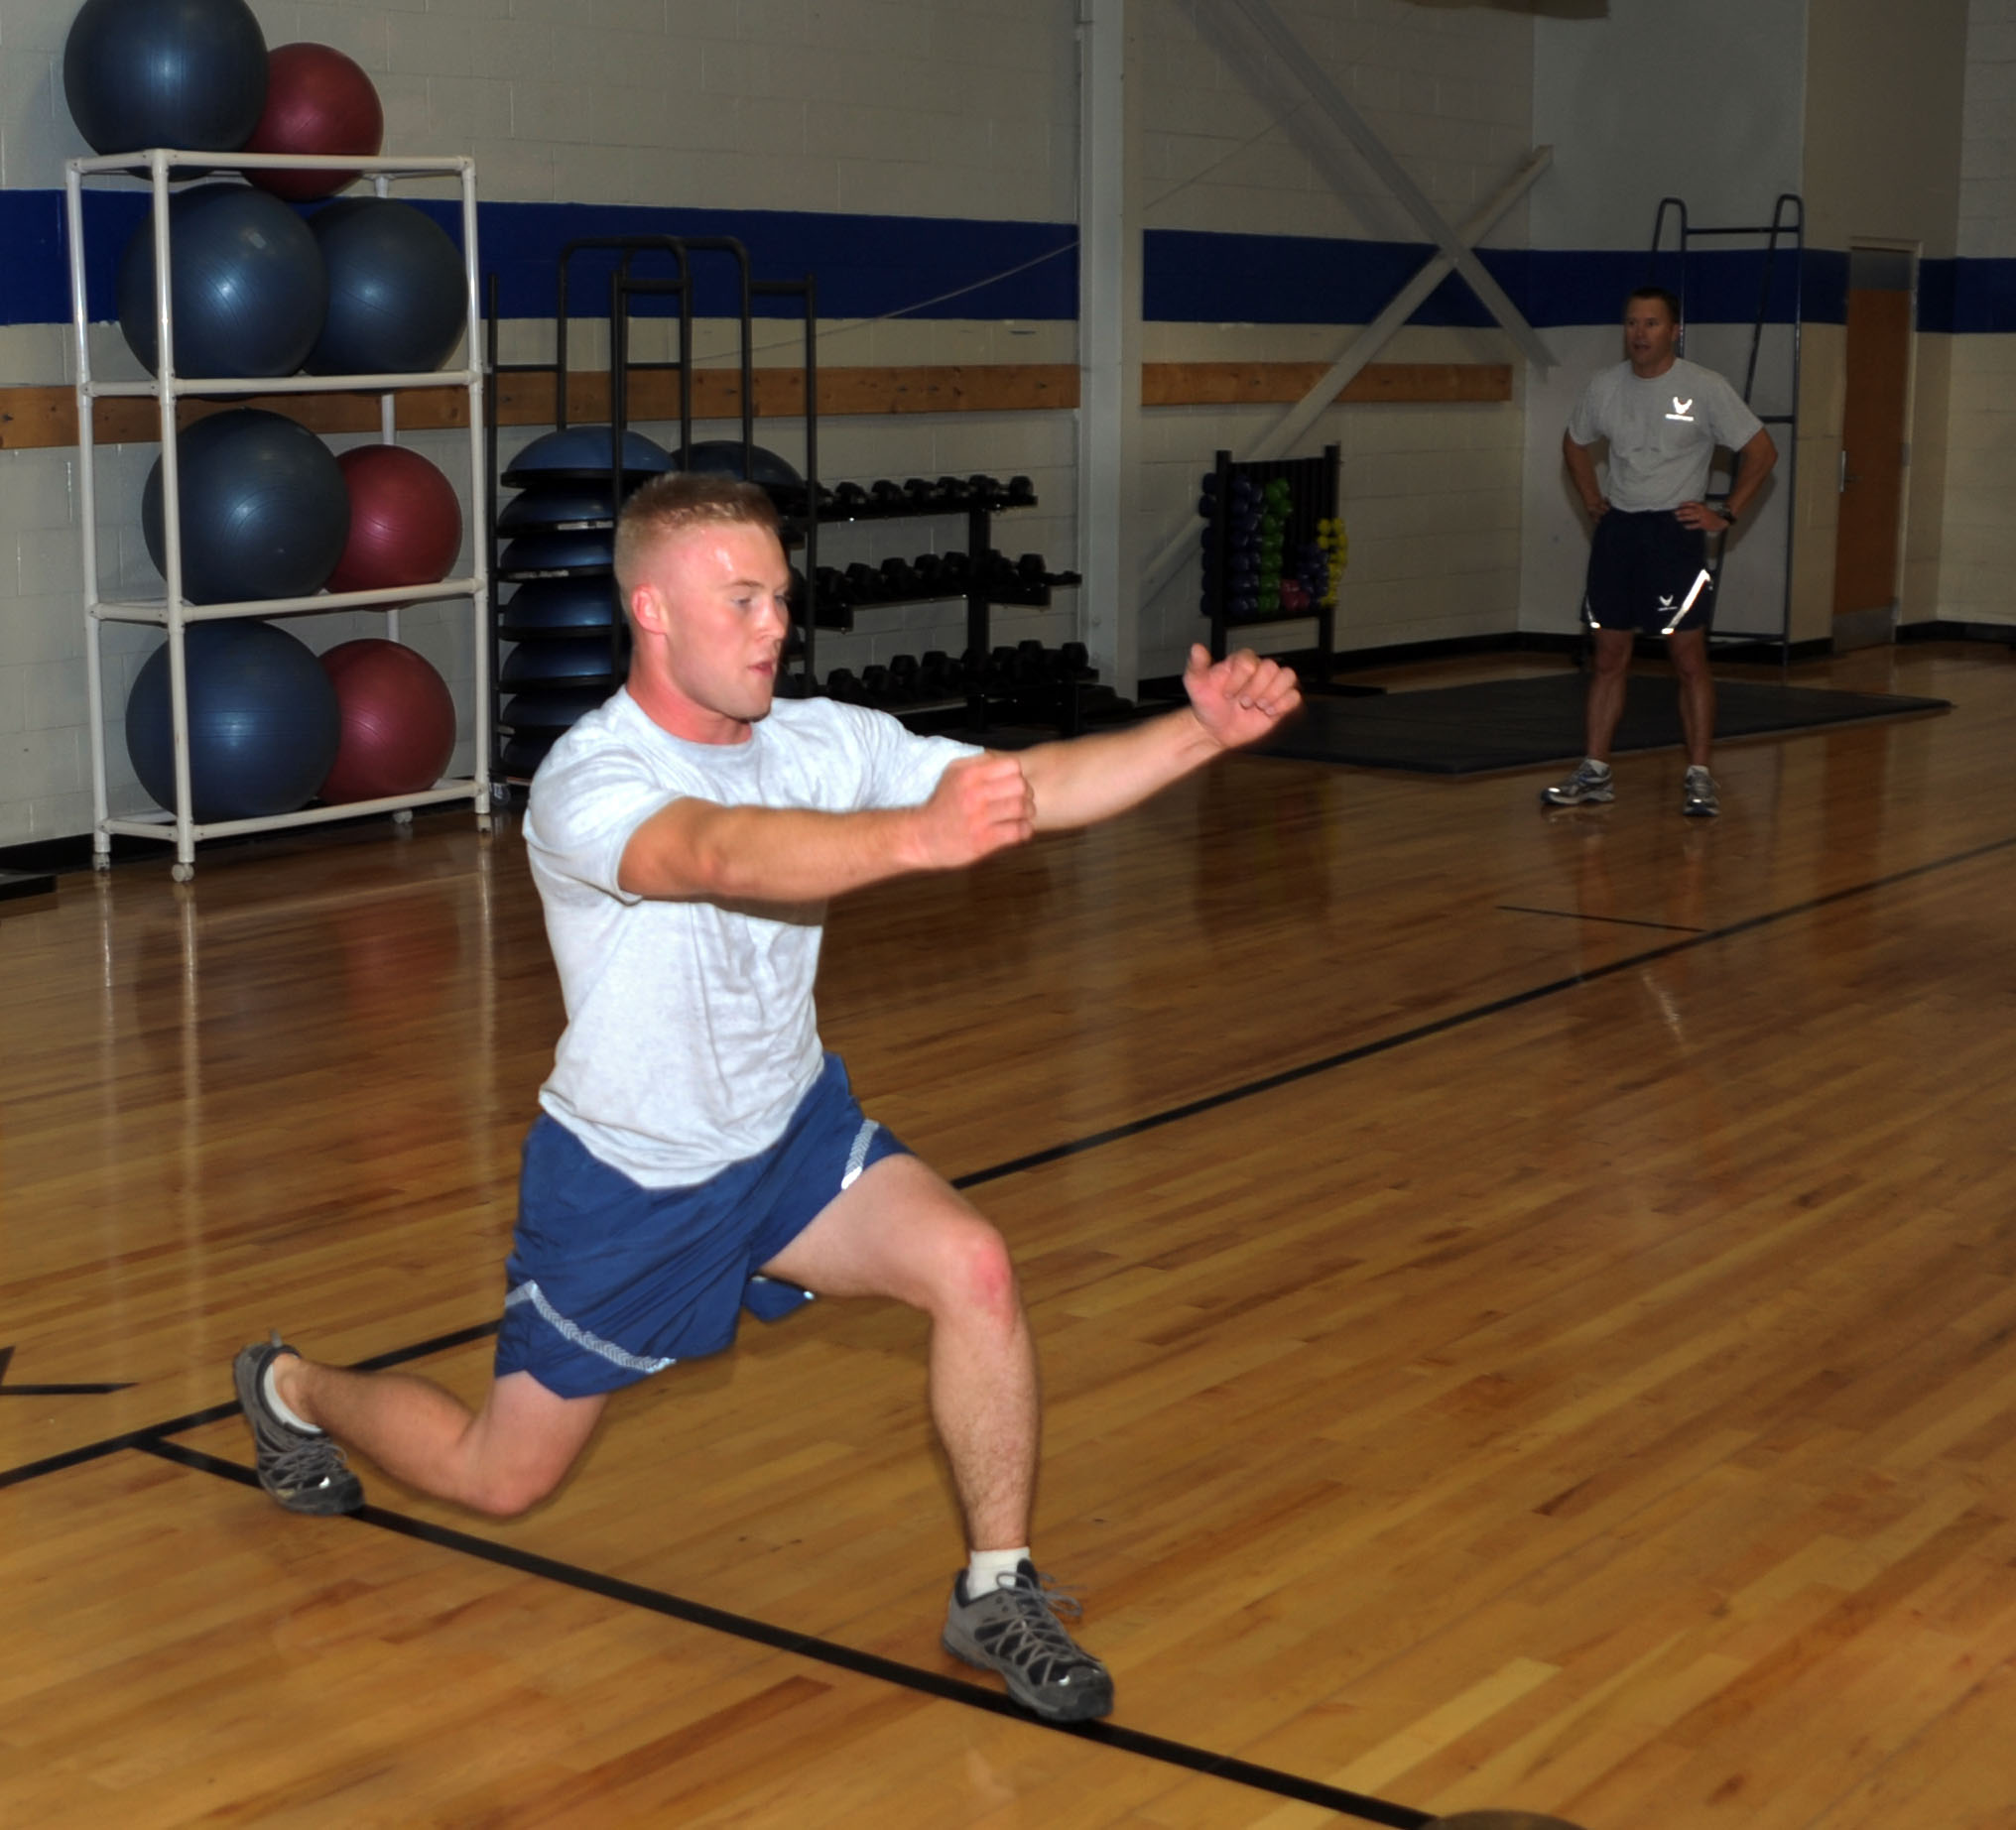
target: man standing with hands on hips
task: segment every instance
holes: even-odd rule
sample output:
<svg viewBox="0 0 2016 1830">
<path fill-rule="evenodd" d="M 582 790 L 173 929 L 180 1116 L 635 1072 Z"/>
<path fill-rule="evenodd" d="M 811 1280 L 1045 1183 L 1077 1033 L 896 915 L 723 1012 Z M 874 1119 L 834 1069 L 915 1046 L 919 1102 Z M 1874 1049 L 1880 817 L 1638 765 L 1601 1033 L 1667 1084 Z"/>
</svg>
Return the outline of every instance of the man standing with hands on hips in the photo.
<svg viewBox="0 0 2016 1830">
<path fill-rule="evenodd" d="M 1581 613 L 1595 646 L 1586 705 L 1586 755 L 1568 778 L 1543 792 L 1543 802 L 1557 807 L 1611 801 L 1610 746 L 1623 707 L 1633 643 L 1639 634 L 1664 637 L 1677 673 L 1687 757 L 1681 811 L 1692 816 L 1714 816 L 1720 807 L 1709 766 L 1715 699 L 1705 649 L 1715 583 L 1704 562 L 1707 537 L 1732 529 L 1755 499 L 1776 462 L 1776 446 L 1757 418 L 1723 376 L 1678 356 L 1679 305 L 1672 293 L 1648 286 L 1631 293 L 1625 307 L 1626 360 L 1592 377 L 1571 417 L 1563 441 L 1568 471 L 1595 524 Z M 1719 510 L 1703 501 L 1716 446 L 1726 446 L 1738 455 L 1732 488 Z M 1598 477 L 1593 447 L 1608 443 L 1607 491 Z"/>
</svg>

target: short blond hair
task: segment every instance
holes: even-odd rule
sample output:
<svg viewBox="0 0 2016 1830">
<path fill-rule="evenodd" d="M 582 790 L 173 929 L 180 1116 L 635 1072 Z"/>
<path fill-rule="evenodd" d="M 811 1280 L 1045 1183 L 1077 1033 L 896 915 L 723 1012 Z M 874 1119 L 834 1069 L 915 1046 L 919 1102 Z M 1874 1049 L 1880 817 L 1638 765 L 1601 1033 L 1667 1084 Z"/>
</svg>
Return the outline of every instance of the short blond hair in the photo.
<svg viewBox="0 0 2016 1830">
<path fill-rule="evenodd" d="M 664 541 L 699 527 L 730 525 L 761 527 L 781 539 L 780 519 L 771 498 L 760 486 L 719 474 L 678 471 L 658 476 L 638 489 L 624 505 L 615 530 L 614 564 L 618 591 L 626 608 L 651 554 Z"/>
</svg>

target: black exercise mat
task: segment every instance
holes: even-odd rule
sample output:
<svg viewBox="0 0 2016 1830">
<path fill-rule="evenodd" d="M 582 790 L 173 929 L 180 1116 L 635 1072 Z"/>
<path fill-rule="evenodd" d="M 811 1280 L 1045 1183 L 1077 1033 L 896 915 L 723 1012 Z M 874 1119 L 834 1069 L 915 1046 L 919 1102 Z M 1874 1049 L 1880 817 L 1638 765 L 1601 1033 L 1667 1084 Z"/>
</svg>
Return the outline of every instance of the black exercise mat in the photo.
<svg viewBox="0 0 2016 1830">
<path fill-rule="evenodd" d="M 1567 672 L 1361 697 L 1311 697 L 1293 721 L 1257 754 L 1454 776 L 1513 769 L 1577 758 L 1582 754 L 1585 674 Z M 1716 679 L 1716 740 L 1950 709 L 1946 700 Z M 1633 675 L 1613 747 L 1620 752 L 1676 747 L 1682 742 L 1676 683 L 1669 675 Z"/>
</svg>

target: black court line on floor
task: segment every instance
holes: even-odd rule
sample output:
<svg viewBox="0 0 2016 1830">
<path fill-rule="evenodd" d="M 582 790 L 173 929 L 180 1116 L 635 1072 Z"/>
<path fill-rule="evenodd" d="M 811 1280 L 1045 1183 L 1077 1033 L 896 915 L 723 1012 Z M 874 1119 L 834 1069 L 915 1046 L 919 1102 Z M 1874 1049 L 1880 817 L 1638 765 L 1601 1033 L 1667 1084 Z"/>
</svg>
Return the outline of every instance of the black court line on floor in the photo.
<svg viewBox="0 0 2016 1830">
<path fill-rule="evenodd" d="M 1495 905 L 1497 911 L 1639 927 L 1691 934 L 1701 934 L 1707 931 L 1695 925 L 1662 922 L 1626 917 L 1594 915 L 1579 911 L 1552 910 L 1513 905 Z"/>
<path fill-rule="evenodd" d="M 1033 1716 L 999 1691 L 754 1619 L 369 1504 L 351 1517 L 358 1523 L 538 1578 L 906 1689 L 1252 1788 L 1402 1830 L 1420 1830 L 1433 1821 L 1430 1813 L 1110 1723 L 1058 1724 Z M 257 1489 L 255 1472 L 239 1464 L 171 1442 L 150 1440 L 132 1446 L 162 1459 Z"/>
<path fill-rule="evenodd" d="M 996 1692 L 589 1571 L 368 1505 L 357 1517 L 365 1523 L 718 1631 L 1042 1727 L 1404 1830 L 1420 1830 L 1434 1820 L 1425 1812 L 1109 1724 L 1044 1724 Z M 1099 1133 L 958 1177 L 952 1186 L 971 1187 L 1129 1138 L 1452 1031 L 1575 988 L 1723 939 L 1732 938 L 2016 847 L 2016 834 L 1831 892 L 1537 986 Z M 236 1402 L 228 1402 L 0 1473 L 0 1489 L 131 1448 L 255 1487 L 257 1477 L 240 1465 L 166 1440 L 173 1435 L 233 1415 Z M 382 1370 L 495 1334 L 494 1319 L 356 1362 L 357 1370 Z"/>
</svg>

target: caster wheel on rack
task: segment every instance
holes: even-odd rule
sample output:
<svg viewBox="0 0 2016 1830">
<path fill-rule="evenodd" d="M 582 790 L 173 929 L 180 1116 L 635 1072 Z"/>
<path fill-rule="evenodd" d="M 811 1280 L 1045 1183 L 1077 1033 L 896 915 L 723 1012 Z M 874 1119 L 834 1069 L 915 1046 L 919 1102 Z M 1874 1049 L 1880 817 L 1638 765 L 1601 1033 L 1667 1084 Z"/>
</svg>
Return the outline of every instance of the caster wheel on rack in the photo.
<svg viewBox="0 0 2016 1830">
<path fill-rule="evenodd" d="M 411 828 L 414 816 L 412 808 L 402 808 L 394 811 L 392 817 L 395 825 L 405 828 Z"/>
<path fill-rule="evenodd" d="M 487 813 L 478 813 L 475 822 L 476 829 L 479 834 L 488 835 L 493 831 L 494 825 L 492 817 Z"/>
<path fill-rule="evenodd" d="M 194 868 L 192 864 L 178 862 L 172 866 L 172 880 L 178 884 L 189 884 L 193 880 Z"/>
<path fill-rule="evenodd" d="M 109 874 L 111 867 L 111 860 L 108 853 L 93 853 L 92 866 L 94 873 L 101 874 Z"/>
</svg>

